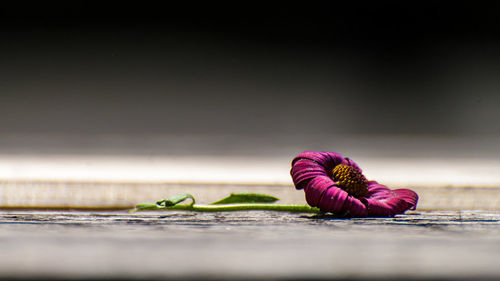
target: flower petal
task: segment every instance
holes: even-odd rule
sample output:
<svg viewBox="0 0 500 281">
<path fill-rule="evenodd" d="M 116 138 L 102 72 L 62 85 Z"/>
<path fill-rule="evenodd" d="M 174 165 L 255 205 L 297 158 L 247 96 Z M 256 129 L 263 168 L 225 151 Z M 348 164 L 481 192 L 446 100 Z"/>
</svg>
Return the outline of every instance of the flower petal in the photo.
<svg viewBox="0 0 500 281">
<path fill-rule="evenodd" d="M 318 206 L 321 210 L 325 212 L 329 212 L 340 215 L 349 216 L 354 216 L 358 217 L 367 215 L 367 210 L 365 205 L 358 199 L 349 195 L 346 191 L 336 186 L 333 186 L 324 192 Z"/>
<path fill-rule="evenodd" d="M 345 205 L 348 194 L 347 192 L 336 186 L 333 186 L 325 191 L 319 203 L 319 208 L 322 210 L 334 213 L 335 214 L 340 214 L 344 213 L 343 207 Z"/>
<path fill-rule="evenodd" d="M 370 197 L 366 199 L 366 202 L 369 216 L 379 216 L 388 217 L 403 213 L 404 212 L 409 209 L 415 209 L 418 201 L 418 196 L 413 190 L 403 189 L 392 190 L 383 185 L 379 184 L 373 180 L 369 184 Z"/>
<path fill-rule="evenodd" d="M 328 212 L 340 215 L 362 217 L 367 215 L 367 209 L 363 202 L 356 198 L 351 196 L 345 191 L 338 187 L 330 177 L 322 175 L 323 176 L 318 176 L 310 180 L 305 187 L 306 201 L 311 206 L 320 208 L 324 212 Z"/>
<path fill-rule="evenodd" d="M 368 211 L 364 201 L 363 198 L 359 199 L 351 196 L 349 196 L 347 201 L 345 205 L 344 206 L 345 211 L 344 211 L 343 215 L 347 217 L 365 217 L 368 215 Z"/>
<path fill-rule="evenodd" d="M 356 167 L 361 171 L 356 163 L 348 158 L 345 158 L 340 154 L 332 152 L 324 152 L 304 151 L 297 156 L 292 162 L 291 174 L 294 184 L 297 189 L 304 189 L 308 204 L 314 207 L 318 207 L 325 212 L 331 212 L 335 214 L 357 217 L 372 216 L 379 216 L 390 217 L 404 212 L 409 209 L 415 209 L 418 200 L 418 196 L 415 192 L 405 189 L 392 190 L 385 186 L 373 181 L 368 181 L 368 189 L 369 193 L 368 197 L 363 197 L 357 198 L 350 195 L 336 184 L 332 178 L 331 172 L 335 166 L 342 164 Z"/>
<path fill-rule="evenodd" d="M 307 200 L 308 204 L 316 208 L 319 204 L 324 192 L 331 188 L 335 185 L 333 181 L 328 177 L 323 175 L 322 176 L 318 176 L 309 181 L 305 188 L 306 202 Z"/>
<path fill-rule="evenodd" d="M 304 188 L 308 181 L 318 176 L 326 176 L 326 173 L 324 167 L 314 161 L 307 159 L 300 159 L 295 162 L 292 168 L 291 172 L 294 183 L 297 189 L 301 189 Z"/>
<path fill-rule="evenodd" d="M 336 165 L 343 164 L 348 164 L 347 160 L 340 154 L 332 152 L 319 152 L 309 151 L 305 151 L 301 153 L 292 161 L 292 167 L 297 160 L 301 159 L 308 159 L 313 161 L 321 165 L 326 169 L 331 167 L 333 169 Z"/>
<path fill-rule="evenodd" d="M 323 175 L 328 176 L 335 166 L 341 164 L 348 164 L 349 162 L 345 159 L 340 154 L 331 152 L 322 152 L 304 151 L 295 158 L 292 162 L 292 168 L 291 173 L 296 189 L 303 189 L 307 185 L 308 181 L 315 177 Z"/>
</svg>

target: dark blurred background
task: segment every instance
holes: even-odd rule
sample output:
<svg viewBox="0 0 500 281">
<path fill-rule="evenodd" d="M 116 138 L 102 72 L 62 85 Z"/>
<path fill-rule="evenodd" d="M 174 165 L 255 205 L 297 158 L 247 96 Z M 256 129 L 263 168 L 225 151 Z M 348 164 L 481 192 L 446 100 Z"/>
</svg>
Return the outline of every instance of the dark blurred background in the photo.
<svg viewBox="0 0 500 281">
<path fill-rule="evenodd" d="M 38 134 L 91 136 L 101 134 L 132 135 L 289 135 L 326 134 L 496 136 L 500 134 L 500 6 L 499 2 L 389 1 L 223 1 L 101 1 L 14 1 L 0 4 L 0 134 L 8 136 Z"/>
</svg>

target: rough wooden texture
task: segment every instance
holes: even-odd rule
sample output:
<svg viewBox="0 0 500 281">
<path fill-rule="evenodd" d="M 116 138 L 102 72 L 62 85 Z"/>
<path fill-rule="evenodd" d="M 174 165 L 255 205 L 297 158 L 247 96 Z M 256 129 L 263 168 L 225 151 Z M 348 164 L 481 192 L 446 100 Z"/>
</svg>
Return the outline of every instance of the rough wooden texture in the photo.
<svg viewBox="0 0 500 281">
<path fill-rule="evenodd" d="M 205 213 L 171 212 L 151 212 L 129 213 L 125 211 L 96 211 L 108 208 L 128 208 L 138 203 L 152 202 L 184 192 L 191 192 L 201 204 L 217 200 L 232 192 L 260 192 L 278 196 L 283 203 L 304 204 L 304 193 L 289 185 L 114 183 L 27 181 L 0 182 L 0 227 L 0 279 L 131 279 L 234 280 L 243 279 L 270 280 L 324 279 L 341 280 L 407 279 L 418 280 L 500 280 L 500 188 L 430 187 L 415 187 L 421 198 L 417 210 L 394 218 L 343 219 L 313 217 L 309 215 L 267 212 Z M 32 208 L 95 208 L 96 212 L 76 212 L 36 211 Z M 18 208 L 32 209 L 24 211 Z"/>
<path fill-rule="evenodd" d="M 106 209 L 119 208 L 131 208 L 139 203 L 155 202 L 160 199 L 169 197 L 185 192 L 193 194 L 199 203 L 207 203 L 215 201 L 233 192 L 256 192 L 270 194 L 281 199 L 280 203 L 289 204 L 305 204 L 304 191 L 298 191 L 291 185 L 265 185 L 229 184 L 191 184 L 157 183 L 75 182 L 25 181 L 2 181 L 0 185 L 0 208 L 47 208 L 51 207 L 60 208 L 102 208 Z M 500 188 L 490 187 L 450 187 L 409 187 L 418 193 L 420 197 L 417 209 L 424 210 L 500 210 Z"/>
<path fill-rule="evenodd" d="M 500 278 L 500 212 L 413 212 L 392 218 L 343 219 L 314 217 L 307 215 L 269 212 L 203 213 L 169 212 L 146 212 L 129 214 L 125 212 L 38 212 L 2 211 L 0 218 L 0 278 L 31 279 L 45 278 L 56 279 L 242 279 L 274 279 L 281 280 L 312 279 L 354 280 L 359 279 L 401 279 L 475 280 Z"/>
</svg>

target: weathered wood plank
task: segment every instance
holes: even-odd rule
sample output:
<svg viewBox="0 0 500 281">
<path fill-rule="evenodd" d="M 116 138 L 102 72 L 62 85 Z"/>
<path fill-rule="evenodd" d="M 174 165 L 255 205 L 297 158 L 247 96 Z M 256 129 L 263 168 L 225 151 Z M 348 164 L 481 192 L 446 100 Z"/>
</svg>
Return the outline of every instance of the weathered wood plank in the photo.
<svg viewBox="0 0 500 281">
<path fill-rule="evenodd" d="M 36 212 L 2 211 L 0 217 L 0 278 L 56 278 L 87 279 L 91 278 L 168 279 L 352 279 L 412 279 L 475 280 L 500 278 L 500 213 L 496 211 L 454 211 L 413 212 L 392 218 L 340 219 L 314 217 L 296 214 L 261 212 L 214 213 L 150 212 L 129 214 L 125 212 Z"/>
<path fill-rule="evenodd" d="M 139 203 L 155 202 L 160 199 L 170 197 L 180 193 L 192 193 L 200 203 L 209 203 L 222 198 L 233 192 L 254 192 L 270 194 L 281 199 L 280 203 L 295 204 L 305 204 L 304 191 L 298 191 L 291 185 L 278 185 L 224 184 L 192 184 L 170 183 L 130 183 L 108 182 L 82 182 L 32 181 L 0 181 L 0 208 L 65 208 L 96 209 L 131 208 Z M 492 187 L 450 187 L 410 187 L 418 193 L 420 197 L 417 209 L 424 210 L 500 210 L 500 188 Z"/>
</svg>

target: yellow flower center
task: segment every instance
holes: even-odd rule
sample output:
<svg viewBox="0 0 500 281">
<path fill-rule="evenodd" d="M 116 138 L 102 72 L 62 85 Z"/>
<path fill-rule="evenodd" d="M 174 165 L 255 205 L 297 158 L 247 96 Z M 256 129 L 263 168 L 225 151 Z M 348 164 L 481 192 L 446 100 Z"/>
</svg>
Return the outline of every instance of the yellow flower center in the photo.
<svg viewBox="0 0 500 281">
<path fill-rule="evenodd" d="M 333 170 L 333 179 L 337 184 L 340 187 L 344 190 L 350 195 L 357 197 L 362 196 L 366 196 L 368 193 L 368 182 L 365 177 L 358 168 L 351 166 L 341 164 L 336 166 Z"/>
</svg>

